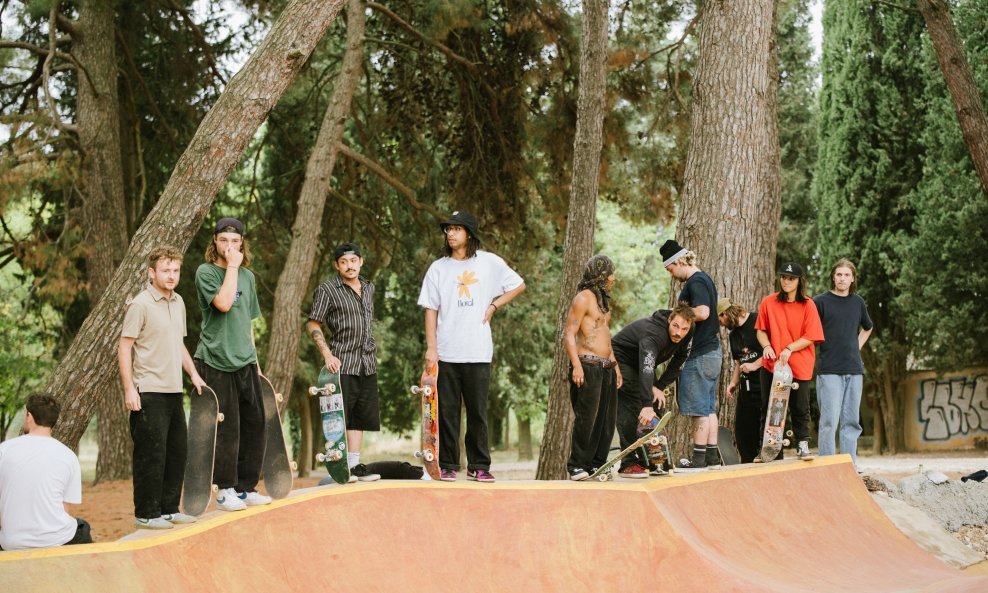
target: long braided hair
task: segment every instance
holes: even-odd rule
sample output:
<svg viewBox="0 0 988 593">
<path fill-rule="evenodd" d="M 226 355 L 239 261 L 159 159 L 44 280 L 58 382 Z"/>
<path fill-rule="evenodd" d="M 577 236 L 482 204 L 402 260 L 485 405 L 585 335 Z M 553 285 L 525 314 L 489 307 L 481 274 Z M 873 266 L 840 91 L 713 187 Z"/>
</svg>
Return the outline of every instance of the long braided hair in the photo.
<svg viewBox="0 0 988 593">
<path fill-rule="evenodd" d="M 599 254 L 590 258 L 586 264 L 583 276 L 578 285 L 578 290 L 590 290 L 595 294 L 600 310 L 605 313 L 609 311 L 609 305 L 610 295 L 606 288 L 609 276 L 614 273 L 614 265 L 611 259 L 605 255 Z"/>
</svg>

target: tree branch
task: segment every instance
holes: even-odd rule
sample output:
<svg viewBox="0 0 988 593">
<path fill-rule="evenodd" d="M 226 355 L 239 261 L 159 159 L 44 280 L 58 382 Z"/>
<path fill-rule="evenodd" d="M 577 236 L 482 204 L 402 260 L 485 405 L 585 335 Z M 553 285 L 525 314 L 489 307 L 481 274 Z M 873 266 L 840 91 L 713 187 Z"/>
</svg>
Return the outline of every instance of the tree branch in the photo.
<svg viewBox="0 0 988 593">
<path fill-rule="evenodd" d="M 187 10 L 181 6 L 174 0 L 165 0 L 165 4 L 172 10 L 180 15 L 187 26 L 204 55 L 215 78 L 225 85 L 227 81 L 219 69 L 211 47 L 200 27 L 195 23 Z"/>
<path fill-rule="evenodd" d="M 51 9 L 49 19 L 49 43 L 48 54 L 45 59 L 42 71 L 43 82 L 42 89 L 51 115 L 52 121 L 57 129 L 66 133 L 76 133 L 77 129 L 73 126 L 66 124 L 62 121 L 49 88 L 51 72 L 52 62 L 57 53 L 56 49 L 56 42 L 57 34 L 55 26 L 56 17 L 58 13 L 57 4 L 54 4 Z"/>
<path fill-rule="evenodd" d="M 384 169 L 384 167 L 367 157 L 354 150 L 342 142 L 338 142 L 339 153 L 366 167 L 398 192 L 414 210 L 428 212 L 438 221 L 442 220 L 443 216 L 434 206 L 418 201 L 414 191 Z"/>
<path fill-rule="evenodd" d="M 448 57 L 464 66 L 475 76 L 480 76 L 476 63 L 472 62 L 461 56 L 442 43 L 427 37 L 406 21 L 386 7 L 376 2 L 367 2 L 367 6 L 385 15 L 392 20 L 402 28 L 427 44 L 435 48 Z"/>
</svg>

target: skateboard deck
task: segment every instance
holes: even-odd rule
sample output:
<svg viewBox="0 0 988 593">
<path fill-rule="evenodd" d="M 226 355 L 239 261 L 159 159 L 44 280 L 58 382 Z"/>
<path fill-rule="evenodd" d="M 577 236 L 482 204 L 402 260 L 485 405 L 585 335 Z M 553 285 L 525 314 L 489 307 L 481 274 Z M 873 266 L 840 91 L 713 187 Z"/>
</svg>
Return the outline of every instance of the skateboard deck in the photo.
<svg viewBox="0 0 988 593">
<path fill-rule="evenodd" d="M 651 475 L 666 475 L 674 473 L 675 469 L 672 460 L 668 434 L 663 427 L 656 434 L 657 440 L 647 440 L 642 447 L 642 452 Z M 664 409 L 656 410 L 657 416 L 646 426 L 638 426 L 637 437 L 639 438 L 654 429 L 664 415 Z"/>
<path fill-rule="evenodd" d="M 217 424 L 223 420 L 223 415 L 219 412 L 217 397 L 211 388 L 203 385 L 201 394 L 197 393 L 194 387 L 190 393 L 190 413 L 188 427 L 187 455 L 181 503 L 183 513 L 196 516 L 202 515 L 208 505 L 215 487 L 212 483 L 217 429 Z"/>
<path fill-rule="evenodd" d="M 724 465 L 735 465 L 741 463 L 740 455 L 735 442 L 734 435 L 731 430 L 724 426 L 718 426 L 718 447 Z"/>
<path fill-rule="evenodd" d="M 421 395 L 421 449 L 415 452 L 415 457 L 422 459 L 425 470 L 433 480 L 440 480 L 438 421 L 438 390 L 437 386 L 438 364 L 423 372 L 419 385 L 411 386 L 411 393 Z"/>
<path fill-rule="evenodd" d="M 309 389 L 310 395 L 319 397 L 319 406 L 322 419 L 322 428 L 325 439 L 325 450 L 316 455 L 316 460 L 324 464 L 330 477 L 338 484 L 348 484 L 350 475 L 347 457 L 348 449 L 343 394 L 339 373 L 332 373 L 323 366 L 317 379 L 317 385 Z"/>
<path fill-rule="evenodd" d="M 790 444 L 784 433 L 789 399 L 792 388 L 798 388 L 798 384 L 794 383 L 791 368 L 787 365 L 776 364 L 772 379 L 761 450 L 755 460 L 757 462 L 768 462 L 776 459 L 784 446 Z"/>
<path fill-rule="evenodd" d="M 262 464 L 262 475 L 268 495 L 275 499 L 285 498 L 291 490 L 295 465 L 288 453 L 282 425 L 282 420 L 278 407 L 282 399 L 282 394 L 276 393 L 270 381 L 263 375 L 259 373 L 265 422 L 265 443 L 264 456 Z"/>
<path fill-rule="evenodd" d="M 638 450 L 648 442 L 653 446 L 658 445 L 659 441 L 658 434 L 672 418 L 671 412 L 666 412 L 653 428 L 623 450 L 595 471 L 588 479 L 595 479 L 601 481 L 606 481 L 611 469 L 625 457 L 630 454 Z"/>
</svg>

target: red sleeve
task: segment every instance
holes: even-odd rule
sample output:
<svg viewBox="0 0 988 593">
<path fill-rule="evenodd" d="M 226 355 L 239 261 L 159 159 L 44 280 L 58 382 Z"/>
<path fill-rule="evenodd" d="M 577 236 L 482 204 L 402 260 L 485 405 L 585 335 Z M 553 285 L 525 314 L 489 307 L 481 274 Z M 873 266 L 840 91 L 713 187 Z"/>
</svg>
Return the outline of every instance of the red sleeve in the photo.
<svg viewBox="0 0 988 593">
<path fill-rule="evenodd" d="M 756 330 L 769 331 L 768 300 L 773 297 L 770 295 L 764 298 L 763 298 L 758 307 L 758 311 L 755 328 Z"/>
</svg>

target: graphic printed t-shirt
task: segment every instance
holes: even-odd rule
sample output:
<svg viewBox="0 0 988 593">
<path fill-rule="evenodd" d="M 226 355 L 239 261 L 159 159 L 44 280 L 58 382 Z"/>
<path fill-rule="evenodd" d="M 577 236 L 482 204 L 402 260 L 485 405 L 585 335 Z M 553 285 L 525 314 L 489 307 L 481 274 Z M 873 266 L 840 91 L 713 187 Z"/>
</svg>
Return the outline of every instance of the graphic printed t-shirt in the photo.
<svg viewBox="0 0 988 593">
<path fill-rule="evenodd" d="M 186 334 L 186 312 L 184 302 L 178 293 L 173 292 L 171 298 L 166 298 L 152 285 L 150 285 L 127 304 L 121 336 L 135 339 L 133 350 L 133 380 L 139 391 L 159 393 L 182 393 L 182 369 L 183 339 Z"/>
<path fill-rule="evenodd" d="M 486 311 L 493 300 L 523 284 L 523 279 L 498 255 L 478 250 L 475 257 L 462 260 L 444 257 L 433 262 L 425 276 L 418 300 L 419 305 L 428 309 L 438 310 L 437 343 L 438 356 L 441 361 L 455 363 L 480 362 L 491 362 L 493 355 L 493 344 L 490 325 L 483 322 Z"/>
<path fill-rule="evenodd" d="M 770 344 L 777 355 L 786 347 L 802 337 L 814 343 L 803 349 L 792 353 L 789 362 L 794 378 L 803 381 L 812 380 L 815 360 L 815 343 L 823 342 L 824 336 L 816 306 L 811 299 L 801 302 L 780 302 L 777 298 L 778 293 L 772 293 L 760 302 L 755 329 L 765 331 L 768 335 Z M 772 360 L 762 357 L 763 365 L 769 372 L 773 372 L 777 358 Z"/>
<path fill-rule="evenodd" d="M 252 272 L 242 267 L 238 269 L 237 290 L 233 305 L 227 313 L 221 312 L 212 305 L 212 301 L 221 289 L 226 273 L 225 269 L 213 263 L 204 263 L 196 270 L 195 281 L 199 306 L 202 312 L 201 336 L 194 358 L 202 360 L 211 367 L 226 372 L 234 372 L 257 360 L 256 351 L 251 339 L 251 321 L 261 315 L 257 299 L 255 279 Z"/>
<path fill-rule="evenodd" d="M 818 374 L 864 374 L 864 367 L 858 344 L 858 334 L 860 329 L 869 330 L 873 328 L 873 323 L 869 316 L 864 299 L 856 294 L 840 296 L 829 291 L 813 298 L 824 329 L 825 340 L 820 346 L 819 351 Z"/>
<path fill-rule="evenodd" d="M 43 436 L 23 435 L 0 444 L 0 546 L 5 550 L 51 547 L 65 544 L 75 536 L 78 522 L 65 511 L 63 503 L 81 504 L 82 500 L 80 464 L 77 457 L 70 449 L 54 438 Z"/>
<path fill-rule="evenodd" d="M 716 287 L 709 275 L 702 271 L 698 271 L 688 278 L 684 284 L 678 298 L 679 301 L 685 301 L 691 307 L 706 305 L 710 310 L 710 316 L 704 320 L 695 322 L 695 331 L 690 358 L 694 358 L 717 349 L 719 345 L 719 324 L 716 314 L 716 305 L 718 298 Z"/>
</svg>

